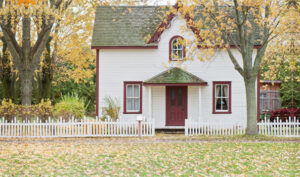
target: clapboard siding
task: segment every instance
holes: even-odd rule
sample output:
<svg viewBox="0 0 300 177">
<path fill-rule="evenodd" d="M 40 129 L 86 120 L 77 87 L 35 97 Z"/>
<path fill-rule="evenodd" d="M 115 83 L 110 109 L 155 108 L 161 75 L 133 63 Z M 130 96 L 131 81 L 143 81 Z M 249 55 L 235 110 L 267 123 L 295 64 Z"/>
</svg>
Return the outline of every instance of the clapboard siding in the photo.
<svg viewBox="0 0 300 177">
<path fill-rule="evenodd" d="M 181 27 L 186 23 L 179 16 L 172 21 L 170 28 L 165 30 L 158 45 L 158 49 L 101 49 L 99 55 L 99 111 L 101 115 L 101 109 L 104 105 L 103 99 L 106 95 L 116 97 L 120 100 L 121 108 L 121 112 L 123 112 L 123 81 L 144 81 L 166 70 L 162 64 L 168 64 L 169 56 L 169 41 L 173 36 L 178 35 L 182 36 L 187 39 L 192 39 L 193 35 L 187 31 L 184 32 Z M 241 123 L 246 123 L 246 101 L 243 80 L 232 64 L 226 51 L 218 50 L 215 55 L 210 61 L 202 62 L 196 59 L 185 63 L 188 72 L 192 73 L 202 79 L 208 82 L 208 86 L 202 86 L 202 116 L 213 121 L 229 121 Z M 212 81 L 232 81 L 232 114 L 212 114 Z M 165 123 L 165 87 L 152 87 L 152 114 L 157 127 L 163 127 Z M 199 117 L 198 87 L 188 87 L 188 115 Z M 148 106 L 148 95 L 147 90 L 144 86 L 143 91 L 143 113 L 146 117 L 149 113 Z M 123 118 L 135 119 L 137 115 L 131 114 L 121 115 Z M 233 51 L 234 55 L 238 56 L 240 63 L 241 59 L 237 51 Z"/>
<path fill-rule="evenodd" d="M 188 87 L 188 117 L 198 118 L 199 116 L 199 110 L 198 112 L 199 104 L 199 96 L 198 98 L 199 87 L 191 86 L 192 87 Z"/>
<path fill-rule="evenodd" d="M 165 120 L 166 110 L 166 90 L 164 86 L 160 86 L 158 87 L 154 87 L 152 88 L 152 92 L 153 112 L 152 114 L 154 119 L 156 120 L 155 125 L 156 128 L 161 128 L 165 127 L 166 119 Z"/>
</svg>

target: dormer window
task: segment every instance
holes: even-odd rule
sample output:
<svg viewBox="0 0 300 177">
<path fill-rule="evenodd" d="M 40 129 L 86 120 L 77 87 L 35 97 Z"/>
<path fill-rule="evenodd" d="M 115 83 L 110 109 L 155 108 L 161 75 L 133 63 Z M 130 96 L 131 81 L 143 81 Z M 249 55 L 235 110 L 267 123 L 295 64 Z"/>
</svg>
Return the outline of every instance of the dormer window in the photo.
<svg viewBox="0 0 300 177">
<path fill-rule="evenodd" d="M 184 38 L 180 36 L 175 36 L 171 38 L 169 45 L 169 51 L 170 49 L 169 53 L 170 55 L 169 57 L 170 61 L 174 61 L 183 60 L 183 59 L 185 56 L 185 47 L 183 43 L 184 43 Z"/>
</svg>

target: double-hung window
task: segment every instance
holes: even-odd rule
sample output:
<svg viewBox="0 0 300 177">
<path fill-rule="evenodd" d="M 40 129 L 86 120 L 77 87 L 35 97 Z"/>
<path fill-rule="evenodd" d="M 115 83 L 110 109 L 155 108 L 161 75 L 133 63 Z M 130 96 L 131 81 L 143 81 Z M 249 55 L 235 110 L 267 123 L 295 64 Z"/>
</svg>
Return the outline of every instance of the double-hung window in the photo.
<svg viewBox="0 0 300 177">
<path fill-rule="evenodd" d="M 184 41 L 183 37 L 179 36 L 173 36 L 175 37 L 171 38 L 169 46 L 170 54 L 170 61 L 174 61 L 183 60 L 183 59 L 185 56 L 185 47 L 183 43 L 184 43 Z"/>
<path fill-rule="evenodd" d="M 142 82 L 124 82 L 124 113 L 131 114 L 137 113 L 136 114 L 142 113 Z"/>
<path fill-rule="evenodd" d="M 231 113 L 231 82 L 225 82 L 222 81 L 218 82 L 213 82 L 213 113 L 217 114 L 220 113 L 220 114 L 225 113 Z"/>
</svg>

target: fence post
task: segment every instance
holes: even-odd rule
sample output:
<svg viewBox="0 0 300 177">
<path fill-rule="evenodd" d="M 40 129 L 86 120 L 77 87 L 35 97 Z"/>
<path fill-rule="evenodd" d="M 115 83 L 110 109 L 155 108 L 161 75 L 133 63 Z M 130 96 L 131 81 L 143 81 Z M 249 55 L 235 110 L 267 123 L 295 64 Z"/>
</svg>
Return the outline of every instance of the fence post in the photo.
<svg viewBox="0 0 300 177">
<path fill-rule="evenodd" d="M 185 136 L 189 135 L 187 133 L 187 119 L 185 119 Z"/>
<path fill-rule="evenodd" d="M 142 132 L 141 122 L 143 119 L 144 118 L 140 115 L 137 116 L 138 125 L 138 129 L 139 137 L 141 137 L 141 132 L 142 134 L 141 130 Z"/>
<path fill-rule="evenodd" d="M 152 122 L 152 136 L 156 135 L 155 134 L 155 119 L 153 117 Z"/>
</svg>

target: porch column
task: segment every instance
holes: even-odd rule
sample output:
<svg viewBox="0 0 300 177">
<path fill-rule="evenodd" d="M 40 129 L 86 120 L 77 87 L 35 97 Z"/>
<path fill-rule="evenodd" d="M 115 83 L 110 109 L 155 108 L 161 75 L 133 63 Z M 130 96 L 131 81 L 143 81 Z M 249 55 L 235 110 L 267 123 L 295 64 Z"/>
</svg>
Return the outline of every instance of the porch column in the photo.
<svg viewBox="0 0 300 177">
<path fill-rule="evenodd" d="M 152 115 L 152 89 L 150 85 L 148 88 L 148 111 L 150 121 L 152 118 L 153 120 Z"/>
<path fill-rule="evenodd" d="M 203 87 L 199 86 L 199 90 L 198 93 L 199 97 L 197 98 L 199 98 L 198 103 L 199 101 L 199 109 L 198 107 L 199 111 L 198 117 L 199 123 L 201 121 L 202 117 L 202 88 Z"/>
</svg>

